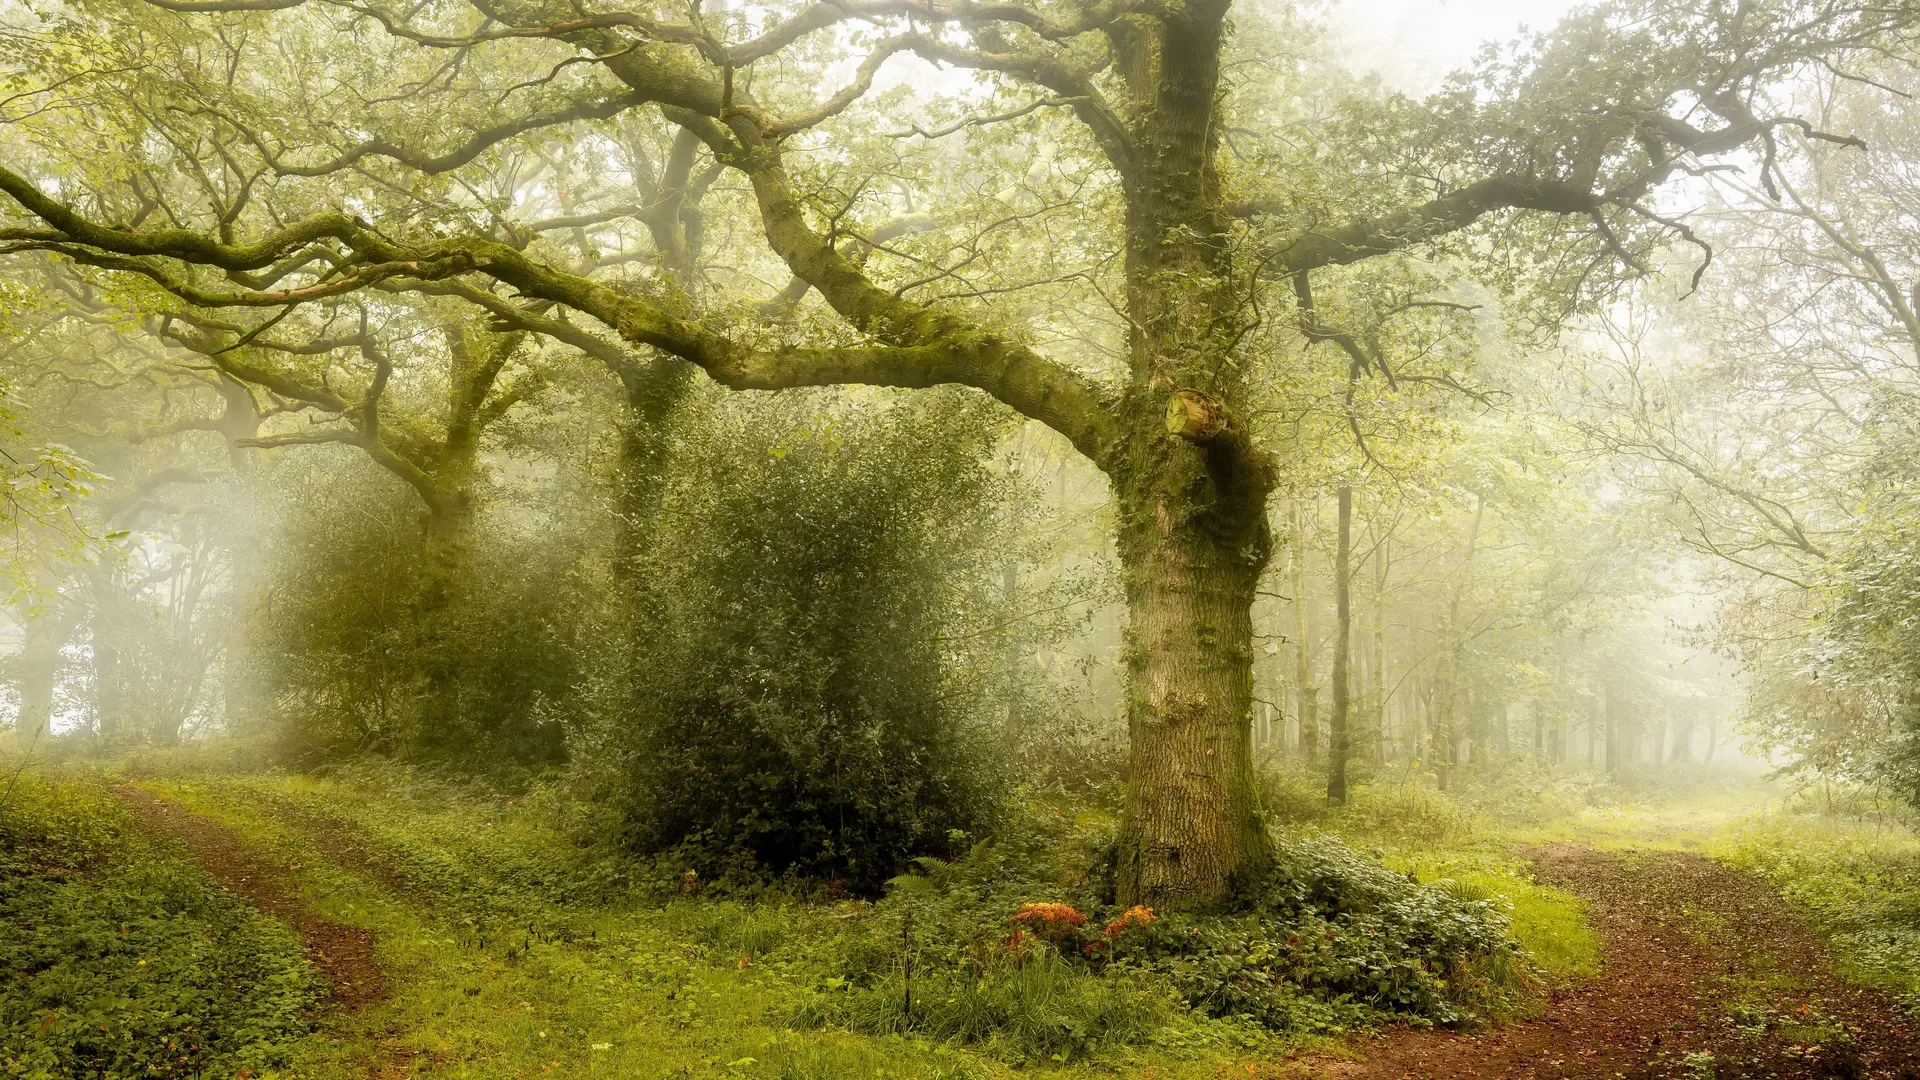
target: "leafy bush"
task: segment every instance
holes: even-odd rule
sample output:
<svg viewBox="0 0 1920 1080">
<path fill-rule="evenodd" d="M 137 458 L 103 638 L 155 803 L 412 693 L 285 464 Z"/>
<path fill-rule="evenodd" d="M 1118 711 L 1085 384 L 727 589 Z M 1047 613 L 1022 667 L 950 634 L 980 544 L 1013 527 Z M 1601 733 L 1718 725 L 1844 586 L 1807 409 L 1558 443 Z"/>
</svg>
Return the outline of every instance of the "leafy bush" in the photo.
<svg viewBox="0 0 1920 1080">
<path fill-rule="evenodd" d="M 418 496 L 355 455 L 335 458 L 314 456 L 286 463 L 281 491 L 267 550 L 271 602 L 263 605 L 249 677 L 273 689 L 287 757 L 305 766 L 368 752 L 455 763 L 478 770 L 553 762 L 563 754 L 563 731 L 552 715 L 552 703 L 566 699 L 576 671 L 561 631 L 568 559 L 552 556 L 569 545 L 551 521 L 531 530 L 508 514 L 478 513 L 468 569 L 471 580 L 459 582 L 432 627 L 424 625 L 416 600 L 421 572 L 422 535 Z M 430 665 L 444 672 L 456 705 L 427 721 L 422 673 Z"/>
<path fill-rule="evenodd" d="M 1278 865 L 1263 887 L 1247 896 L 1243 913 L 1187 928 L 1192 937 L 1218 939 L 1172 950 L 1176 972 L 1184 956 L 1194 970 L 1184 981 L 1201 992 L 1188 997 L 1220 1001 L 1213 1011 L 1258 1016 L 1274 1000 L 1282 1028 L 1301 1012 L 1291 1000 L 1296 988 L 1310 991 L 1327 1002 L 1454 1023 L 1470 1019 L 1473 1006 L 1524 978 L 1522 959 L 1508 937 L 1506 921 L 1485 898 L 1413 881 L 1355 853 L 1330 837 L 1288 842 Z M 1220 967 L 1220 957 L 1241 957 L 1240 971 Z M 1178 922 L 1169 919 L 1160 934 L 1177 936 Z"/>
<path fill-rule="evenodd" d="M 922 395 L 857 417 L 838 399 L 813 396 L 721 403 L 700 424 L 697 448 L 672 474 L 654 544 L 638 572 L 636 650 L 601 722 L 581 734 L 574 747 L 626 809 L 631 837 L 642 850 L 669 851 L 704 879 L 792 874 L 871 891 L 915 854 L 950 852 L 954 832 L 979 830 L 996 813 L 1004 783 L 994 728 L 1009 710 L 992 673 L 1003 656 L 1012 599 L 998 584 L 1010 482 L 987 465 L 998 423 L 988 407 L 958 395 Z"/>
<path fill-rule="evenodd" d="M 918 873 L 894 880 L 881 903 L 845 913 L 853 928 L 841 941 L 839 973 L 799 1010 L 800 1023 L 836 1023 L 864 1032 L 906 1031 L 991 1045 L 1018 1059 L 1074 1058 L 1106 1045 L 1186 1039 L 1221 1042 L 1344 1030 L 1387 1016 L 1441 1024 L 1467 1023 L 1523 986 L 1530 975 L 1500 913 L 1486 899 L 1415 882 L 1324 837 L 1284 843 L 1275 872 L 1234 911 L 1203 916 L 1105 904 L 1102 850 L 1111 832 L 1040 804 L 1002 842 L 981 843 L 952 864 L 923 858 Z"/>
<path fill-rule="evenodd" d="M 8 928 L 0 947 L 0 1075 L 38 1080 L 75 1077 L 132 1078 L 231 1075 L 243 1067 L 255 1072 L 285 1065 L 290 1042 L 306 1030 L 302 1015 L 315 1001 L 316 983 L 290 930 L 223 891 L 174 852 L 139 836 L 119 804 L 98 791 L 21 776 L 0 810 L 0 924 Z"/>
</svg>

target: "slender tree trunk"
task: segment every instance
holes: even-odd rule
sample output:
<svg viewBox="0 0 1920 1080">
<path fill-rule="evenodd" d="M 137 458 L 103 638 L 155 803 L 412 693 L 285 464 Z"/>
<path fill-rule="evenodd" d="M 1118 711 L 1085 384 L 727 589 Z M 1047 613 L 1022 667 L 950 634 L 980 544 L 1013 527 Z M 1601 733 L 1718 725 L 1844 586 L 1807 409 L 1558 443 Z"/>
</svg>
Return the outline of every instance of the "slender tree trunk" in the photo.
<svg viewBox="0 0 1920 1080">
<path fill-rule="evenodd" d="M 1439 698 L 1436 720 L 1436 740 L 1440 743 L 1434 755 L 1437 787 L 1443 791 L 1449 790 L 1451 768 L 1455 763 L 1458 736 L 1456 730 L 1458 668 L 1464 646 L 1459 625 L 1464 586 L 1459 578 L 1475 555 L 1485 510 L 1485 497 L 1477 498 L 1475 513 L 1462 557 L 1450 584 L 1450 596 L 1445 625 L 1438 694 Z"/>
<path fill-rule="evenodd" d="M 1308 763 L 1317 762 L 1319 749 L 1318 690 L 1312 675 L 1311 626 L 1308 588 L 1309 580 L 1306 570 L 1306 515 L 1297 501 L 1292 510 L 1292 539 L 1291 556 L 1295 641 L 1295 680 L 1297 703 L 1299 754 Z"/>
<path fill-rule="evenodd" d="M 1375 762 L 1384 762 L 1388 744 L 1388 721 L 1387 680 L 1388 652 L 1386 632 L 1387 583 L 1389 570 L 1391 536 L 1382 538 L 1372 556 L 1373 577 L 1371 634 L 1373 649 L 1373 661 L 1370 673 L 1369 703 L 1376 745 Z"/>
<path fill-rule="evenodd" d="M 1268 656 L 1267 667 L 1272 694 L 1267 706 L 1268 722 L 1265 737 L 1270 744 L 1279 739 L 1284 746 L 1286 715 L 1282 704 L 1286 698 L 1287 687 L 1279 648 L 1275 643 Z"/>
<path fill-rule="evenodd" d="M 1449 648 L 1440 658 L 1440 669 L 1435 678 L 1435 703 L 1433 711 L 1432 732 L 1433 749 L 1431 754 L 1437 787 L 1440 791 L 1449 791 L 1453 758 L 1454 736 L 1455 679 L 1453 650 Z"/>
<path fill-rule="evenodd" d="M 1024 650 L 1022 639 L 1018 633 L 1008 633 L 1003 656 L 1004 718 L 1008 731 L 1013 731 L 1019 720 L 1019 710 L 1025 683 Z M 1019 563 L 1010 558 L 1001 571 L 1004 601 L 1009 611 L 1017 610 L 1016 604 L 1019 596 Z"/>
<path fill-rule="evenodd" d="M 1619 776 L 1625 764 L 1619 743 L 1621 734 L 1619 696 L 1616 683 L 1609 679 L 1605 689 L 1603 714 L 1605 721 L 1605 760 L 1608 774 Z"/>
<path fill-rule="evenodd" d="M 1602 702 L 1596 699 L 1586 711 L 1585 767 L 1590 770 L 1594 768 L 1596 763 L 1596 750 Z M 1594 687 L 1602 692 L 1604 688 Z"/>
<path fill-rule="evenodd" d="M 1264 667 L 1269 695 L 1262 708 L 1264 721 L 1261 732 L 1262 744 L 1272 744 L 1277 738 L 1284 744 L 1286 717 L 1281 704 L 1285 699 L 1287 688 L 1278 643 L 1269 643 L 1264 651 L 1266 656 Z M 1270 625 L 1269 630 L 1278 630 Z"/>
<path fill-rule="evenodd" d="M 1430 733 L 1432 712 L 1431 673 L 1414 678 L 1401 718 L 1403 739 L 1411 768 L 1422 768 L 1431 762 Z"/>
<path fill-rule="evenodd" d="M 1332 803 L 1345 803 L 1347 796 L 1348 778 L 1350 686 L 1349 663 L 1351 644 L 1351 612 L 1350 579 L 1352 496 L 1351 487 L 1343 485 L 1337 490 L 1338 518 L 1334 574 L 1337 625 L 1334 646 L 1332 678 L 1333 686 L 1328 797 Z"/>
</svg>

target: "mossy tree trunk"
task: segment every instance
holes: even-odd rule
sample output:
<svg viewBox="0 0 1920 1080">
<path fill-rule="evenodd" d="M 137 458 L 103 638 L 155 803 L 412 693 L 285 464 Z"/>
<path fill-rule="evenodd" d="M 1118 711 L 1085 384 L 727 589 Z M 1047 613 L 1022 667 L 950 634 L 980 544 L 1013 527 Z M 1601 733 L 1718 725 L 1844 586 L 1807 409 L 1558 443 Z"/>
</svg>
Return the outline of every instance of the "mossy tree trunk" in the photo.
<svg viewBox="0 0 1920 1080">
<path fill-rule="evenodd" d="M 1260 877 L 1272 863 L 1271 842 L 1258 809 L 1251 759 L 1252 603 L 1272 548 L 1266 504 L 1274 483 L 1270 465 L 1247 431 L 1245 373 L 1231 351 L 1246 316 L 1236 291 L 1217 166 L 1219 70 L 1227 3 L 1190 4 L 1182 18 L 1140 23 L 1117 36 L 1119 70 L 1139 114 L 1127 184 L 1126 272 L 1132 378 L 1121 408 L 1118 446 L 1108 465 L 1120 510 L 1120 551 L 1129 610 L 1128 716 L 1131 747 L 1117 879 L 1120 902 L 1202 907 L 1227 900 L 1236 883 Z"/>
<path fill-rule="evenodd" d="M 1126 515 L 1121 548 L 1130 618 L 1127 655 L 1129 732 L 1131 741 L 1118 885 L 1122 903 L 1205 905 L 1225 899 L 1234 882 L 1262 872 L 1272 859 L 1265 827 L 1258 815 L 1251 762 L 1251 605 L 1265 543 L 1255 514 L 1240 542 L 1225 542 L 1211 530 L 1221 524 L 1192 504 L 1171 504 L 1165 489 L 1122 494 Z"/>
<path fill-rule="evenodd" d="M 463 729 L 461 704 L 464 661 L 458 654 L 469 591 L 475 586 L 476 520 L 481 441 L 488 427 L 533 389 L 530 385 L 502 386 L 504 370 L 525 341 L 524 333 L 475 333 L 458 323 L 443 324 L 450 364 L 443 437 L 437 441 L 412 438 L 401 462 L 413 468 L 398 473 L 423 495 L 422 539 L 411 601 L 415 632 L 416 666 L 421 695 L 422 733 L 430 742 L 457 737 Z M 378 426 L 370 419 L 364 424 L 378 436 Z"/>
</svg>

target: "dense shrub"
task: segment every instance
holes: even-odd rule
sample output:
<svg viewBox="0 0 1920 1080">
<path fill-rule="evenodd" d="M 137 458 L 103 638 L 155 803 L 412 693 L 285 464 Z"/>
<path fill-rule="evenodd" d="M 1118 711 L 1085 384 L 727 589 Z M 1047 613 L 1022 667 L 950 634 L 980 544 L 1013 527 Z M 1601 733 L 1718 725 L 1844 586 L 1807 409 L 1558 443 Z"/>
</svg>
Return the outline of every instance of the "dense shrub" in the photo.
<svg viewBox="0 0 1920 1080">
<path fill-rule="evenodd" d="M 614 700 L 575 747 L 626 806 L 631 837 L 642 849 L 668 850 L 706 878 L 734 873 L 807 875 L 858 890 L 875 888 L 913 854 L 949 852 L 956 830 L 978 830 L 996 813 L 1003 765 L 991 735 L 1009 710 L 995 678 L 1014 600 L 998 585 L 1010 482 L 987 462 L 999 424 L 987 406 L 956 394 L 933 394 L 854 414 L 843 397 L 813 395 L 722 401 L 682 427 L 700 433 L 671 475 L 652 543 L 634 570 L 636 643 Z"/>
<path fill-rule="evenodd" d="M 317 985 L 290 930 L 220 889 L 179 855 L 137 835 L 123 809 L 102 793 L 21 776 L 0 810 L 0 957 L 0 1075 L 41 1080 L 72 1077 L 133 1078 L 226 1075 L 285 1066 L 289 1042 L 303 1033 Z"/>
<path fill-rule="evenodd" d="M 268 547 L 267 588 L 252 649 L 253 670 L 243 673 L 272 689 L 289 757 L 303 766 L 369 751 L 485 769 L 552 762 L 562 755 L 565 737 L 552 711 L 569 693 L 575 670 L 562 630 L 568 537 L 549 523 L 536 535 L 482 509 L 476 520 L 469 580 L 454 590 L 430 635 L 414 602 L 422 544 L 421 511 L 417 495 L 349 452 L 333 457 L 311 456 L 282 464 L 287 474 Z M 431 663 L 446 673 L 453 706 L 426 717 L 422 671 Z"/>
</svg>

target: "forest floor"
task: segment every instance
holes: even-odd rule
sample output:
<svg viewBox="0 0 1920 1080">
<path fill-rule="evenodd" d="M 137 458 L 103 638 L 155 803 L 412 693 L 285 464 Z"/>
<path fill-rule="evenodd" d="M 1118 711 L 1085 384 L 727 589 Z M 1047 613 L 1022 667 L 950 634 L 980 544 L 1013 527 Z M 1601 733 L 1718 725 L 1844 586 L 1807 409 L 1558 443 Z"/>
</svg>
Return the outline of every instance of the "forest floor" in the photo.
<svg viewBox="0 0 1920 1080">
<path fill-rule="evenodd" d="M 293 928 L 327 990 L 286 1075 L 319 1080 L 414 1077 L 730 1077 L 796 1080 L 863 1078 L 1107 1077 L 1386 1080 L 1694 1080 L 1854 1078 L 1920 1080 L 1920 1026 L 1908 1008 L 1920 994 L 1920 840 L 1908 829 L 1779 814 L 1776 794 L 1669 798 L 1659 805 L 1575 809 L 1529 826 L 1496 826 L 1497 814 L 1448 799 L 1389 797 L 1297 825 L 1300 832 L 1331 830 L 1407 872 L 1480 890 L 1508 908 L 1516 935 L 1556 984 L 1535 1016 L 1467 1032 L 1385 1028 L 1284 1049 L 1119 1048 L 1069 1062 L 1017 1062 L 917 1037 L 794 1029 L 784 1017 L 817 980 L 806 954 L 811 914 L 703 899 L 655 907 L 576 902 L 597 887 L 555 868 L 555 835 L 529 807 L 350 781 L 178 775 L 108 782 L 146 832 L 174 843 L 224 889 Z"/>
</svg>

